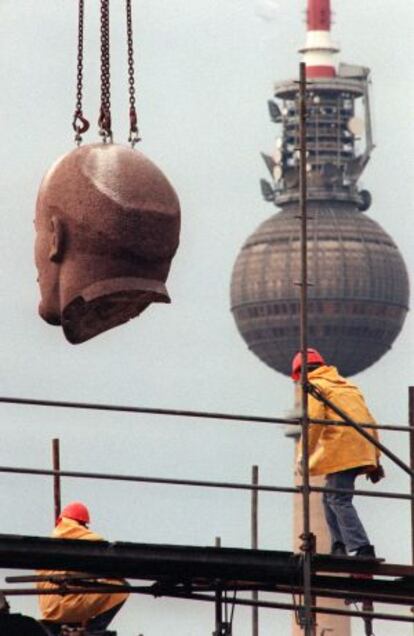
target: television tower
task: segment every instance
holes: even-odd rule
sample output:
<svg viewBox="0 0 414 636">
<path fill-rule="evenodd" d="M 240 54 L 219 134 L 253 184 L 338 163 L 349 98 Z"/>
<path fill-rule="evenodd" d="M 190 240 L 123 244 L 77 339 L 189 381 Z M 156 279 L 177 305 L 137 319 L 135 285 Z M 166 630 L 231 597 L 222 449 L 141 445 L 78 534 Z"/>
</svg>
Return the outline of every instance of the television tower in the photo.
<svg viewBox="0 0 414 636">
<path fill-rule="evenodd" d="M 371 204 L 371 194 L 359 186 L 359 179 L 369 161 L 373 148 L 369 98 L 369 68 L 341 63 L 336 67 L 335 58 L 339 51 L 332 41 L 330 0 L 308 0 L 306 43 L 301 50 L 307 73 L 307 145 L 308 273 L 310 284 L 308 292 L 308 344 L 316 348 L 345 375 L 353 375 L 372 365 L 388 351 L 401 329 L 408 309 L 408 278 L 404 262 L 393 239 L 365 213 Z M 299 142 L 298 81 L 290 80 L 276 84 L 274 93 L 275 99 L 268 102 L 271 120 L 281 128 L 272 155 L 261 153 L 271 176 L 271 181 L 260 181 L 264 198 L 282 209 L 260 225 L 244 244 L 234 266 L 231 285 L 231 307 L 238 329 L 250 349 L 264 362 L 277 371 L 288 374 L 292 357 L 299 347 L 300 225 L 297 218 L 299 211 Z"/>
<path fill-rule="evenodd" d="M 308 252 L 308 343 L 319 350 L 330 364 L 337 365 L 342 375 L 353 375 L 372 365 L 388 351 L 402 328 L 408 308 L 409 292 L 407 271 L 400 252 L 391 237 L 365 213 L 371 205 L 371 194 L 360 186 L 359 181 L 374 148 L 371 123 L 369 96 L 370 71 L 367 67 L 334 62 L 339 50 L 331 40 L 331 0 L 307 0 L 307 31 L 305 45 L 300 51 L 306 66 L 307 90 L 306 104 Z M 274 370 L 289 375 L 293 355 L 300 349 L 300 290 L 298 283 L 301 279 L 299 163 L 299 86 L 296 80 L 288 80 L 275 85 L 274 99 L 268 102 L 271 120 L 280 128 L 273 153 L 261 155 L 271 176 L 271 181 L 260 180 L 263 197 L 281 209 L 257 228 L 244 244 L 235 262 L 231 284 L 231 308 L 239 331 L 251 351 Z M 330 546 L 319 494 L 311 493 L 311 525 L 319 552 L 329 552 Z M 317 636 L 351 636 L 351 626 L 349 617 L 318 615 Z M 302 531 L 302 498 L 295 494 L 294 509 L 295 550 L 299 549 L 299 536 Z M 293 624 L 293 636 L 302 634 L 300 627 Z M 344 608 L 342 601 L 334 600 L 331 605 Z M 312 478 L 311 484 L 321 485 L 321 478 Z"/>
</svg>

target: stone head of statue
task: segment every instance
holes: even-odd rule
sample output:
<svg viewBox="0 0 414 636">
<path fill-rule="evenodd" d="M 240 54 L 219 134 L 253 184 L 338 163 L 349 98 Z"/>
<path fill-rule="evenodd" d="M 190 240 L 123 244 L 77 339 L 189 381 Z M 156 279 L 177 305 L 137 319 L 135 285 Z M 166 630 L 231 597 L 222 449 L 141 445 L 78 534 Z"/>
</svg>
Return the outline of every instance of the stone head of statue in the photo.
<svg viewBox="0 0 414 636">
<path fill-rule="evenodd" d="M 57 161 L 45 176 L 41 184 L 37 200 L 35 222 L 36 233 L 35 258 L 41 297 L 39 314 L 48 324 L 61 325 L 68 341 L 74 344 L 83 342 L 138 315 L 154 302 L 171 302 L 165 284 L 173 257 L 178 247 L 180 223 L 180 207 L 176 193 L 162 172 L 140 152 L 115 144 L 95 144 L 77 148 Z"/>
</svg>

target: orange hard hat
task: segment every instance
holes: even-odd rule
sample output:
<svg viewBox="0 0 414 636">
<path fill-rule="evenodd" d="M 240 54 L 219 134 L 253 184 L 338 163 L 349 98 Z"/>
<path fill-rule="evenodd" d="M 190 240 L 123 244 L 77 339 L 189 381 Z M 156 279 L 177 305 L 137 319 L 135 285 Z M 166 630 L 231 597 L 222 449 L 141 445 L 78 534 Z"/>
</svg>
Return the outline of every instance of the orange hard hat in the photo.
<svg viewBox="0 0 414 636">
<path fill-rule="evenodd" d="M 64 517 L 77 521 L 81 523 L 90 523 L 90 517 L 88 508 L 81 502 L 72 502 L 65 506 L 62 510 L 57 521 L 57 524 Z"/>
<path fill-rule="evenodd" d="M 302 361 L 302 351 L 296 353 L 292 361 L 292 368 L 291 377 L 294 381 L 298 381 L 300 378 L 301 369 Z M 315 349 L 311 348 L 307 348 L 307 360 L 308 364 L 325 364 L 325 361 L 321 354 Z"/>
</svg>

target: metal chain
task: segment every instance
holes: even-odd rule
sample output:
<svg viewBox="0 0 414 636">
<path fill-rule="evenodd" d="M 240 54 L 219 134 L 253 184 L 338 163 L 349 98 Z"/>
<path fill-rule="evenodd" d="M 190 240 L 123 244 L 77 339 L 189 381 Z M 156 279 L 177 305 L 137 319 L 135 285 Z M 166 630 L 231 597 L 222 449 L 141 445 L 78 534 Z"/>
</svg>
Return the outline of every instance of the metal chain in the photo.
<svg viewBox="0 0 414 636">
<path fill-rule="evenodd" d="M 100 29 L 101 37 L 101 99 L 100 112 L 98 121 L 99 129 L 99 133 L 102 137 L 103 142 L 112 142 L 111 115 L 110 88 L 110 34 L 109 11 L 109 0 L 101 0 L 101 25 Z"/>
<path fill-rule="evenodd" d="M 111 96 L 110 73 L 110 13 L 109 0 L 101 0 L 100 12 L 101 62 L 101 101 L 98 122 L 99 130 L 103 143 L 112 142 L 113 138 L 111 122 Z M 83 53 L 84 31 L 84 0 L 79 0 L 78 50 L 77 79 L 76 105 L 72 125 L 75 132 L 75 141 L 79 146 L 82 141 L 82 134 L 88 130 L 90 125 L 88 120 L 84 117 L 82 108 L 83 90 Z M 128 59 L 128 69 L 129 115 L 130 126 L 128 140 L 133 148 L 141 139 L 139 133 L 136 108 L 134 68 L 134 57 L 131 0 L 126 0 L 127 37 Z"/>
<path fill-rule="evenodd" d="M 131 0 L 126 0 L 127 35 L 128 55 L 128 68 L 129 100 L 130 107 L 129 112 L 130 127 L 128 140 L 131 144 L 131 147 L 134 148 L 135 144 L 141 141 L 137 121 L 137 114 L 135 106 L 135 90 L 134 67 L 133 33 L 132 26 L 132 17 Z"/>
<path fill-rule="evenodd" d="M 73 119 L 72 126 L 75 132 L 75 141 L 79 147 L 82 141 L 82 135 L 88 130 L 90 125 L 88 120 L 83 115 L 82 107 L 83 87 L 83 43 L 84 21 L 84 0 L 79 0 L 79 5 L 78 36 L 78 45 L 77 68 L 77 83 L 76 104 Z"/>
</svg>

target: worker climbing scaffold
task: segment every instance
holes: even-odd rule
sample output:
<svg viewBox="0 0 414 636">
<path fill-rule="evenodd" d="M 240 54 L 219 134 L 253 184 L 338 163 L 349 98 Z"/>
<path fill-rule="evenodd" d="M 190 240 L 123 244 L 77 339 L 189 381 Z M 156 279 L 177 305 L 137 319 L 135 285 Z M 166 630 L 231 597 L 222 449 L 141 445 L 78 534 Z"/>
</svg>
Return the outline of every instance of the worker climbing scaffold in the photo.
<svg viewBox="0 0 414 636">
<path fill-rule="evenodd" d="M 374 484 L 386 476 L 380 462 L 380 443 L 374 420 L 358 387 L 340 375 L 335 367 L 327 365 L 323 357 L 316 349 L 306 348 L 306 356 L 300 351 L 293 357 L 291 377 L 296 382 L 302 378 L 302 364 L 305 364 L 307 380 L 304 385 L 308 400 L 308 414 L 310 422 L 307 438 L 307 470 L 311 476 L 326 475 L 326 483 L 322 498 L 324 513 L 331 540 L 331 555 L 342 557 L 349 555 L 362 559 L 376 560 L 375 548 L 370 542 L 366 531 L 352 502 L 354 494 L 356 478 L 363 474 Z M 362 602 L 362 611 L 367 615 L 363 617 L 366 636 L 373 636 L 372 619 L 369 614 L 373 612 L 373 604 L 371 599 L 365 597 Z M 297 471 L 303 475 L 304 463 L 301 437 L 297 461 Z M 334 426 L 327 426 L 338 416 L 345 423 Z M 371 579 L 372 574 L 353 574 L 353 578 Z M 354 422 L 365 422 L 364 428 Z"/>
<path fill-rule="evenodd" d="M 309 472 L 311 476 L 326 475 L 326 487 L 337 492 L 323 492 L 323 502 L 325 517 L 331 539 L 331 555 L 345 555 L 352 552 L 359 557 L 375 558 L 375 550 L 352 502 L 356 478 L 364 473 L 367 479 L 376 484 L 385 475 L 379 460 L 380 451 L 351 426 L 327 426 L 322 423 L 312 423 L 309 430 Z M 376 424 L 365 403 L 364 397 L 357 386 L 341 376 L 335 367 L 327 365 L 321 354 L 316 350 L 309 347 L 307 354 L 309 383 L 335 404 L 342 408 L 356 421 Z M 309 416 L 311 420 L 336 420 L 336 414 L 324 402 L 309 394 Z M 302 354 L 297 353 L 292 362 L 292 379 L 297 382 L 300 378 Z M 300 442 L 297 463 L 298 472 L 302 471 L 302 455 Z M 367 432 L 378 440 L 378 434 L 375 428 L 368 428 Z"/>
</svg>

